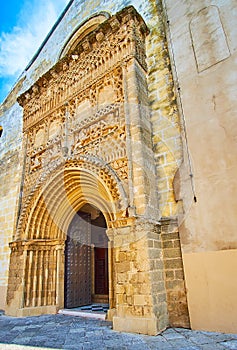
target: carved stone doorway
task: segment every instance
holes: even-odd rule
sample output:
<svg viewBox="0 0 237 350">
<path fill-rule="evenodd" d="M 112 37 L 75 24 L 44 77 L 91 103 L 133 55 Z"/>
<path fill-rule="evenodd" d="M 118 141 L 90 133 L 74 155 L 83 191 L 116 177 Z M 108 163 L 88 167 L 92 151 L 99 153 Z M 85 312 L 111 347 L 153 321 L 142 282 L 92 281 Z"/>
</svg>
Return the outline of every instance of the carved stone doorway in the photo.
<svg viewBox="0 0 237 350">
<path fill-rule="evenodd" d="M 83 206 L 79 212 L 74 216 L 69 226 L 67 236 L 65 247 L 65 283 L 64 304 L 66 308 L 73 308 L 94 303 L 108 303 L 109 296 L 108 277 L 108 239 L 106 233 L 106 223 L 103 215 L 98 209 L 88 204 Z"/>
</svg>

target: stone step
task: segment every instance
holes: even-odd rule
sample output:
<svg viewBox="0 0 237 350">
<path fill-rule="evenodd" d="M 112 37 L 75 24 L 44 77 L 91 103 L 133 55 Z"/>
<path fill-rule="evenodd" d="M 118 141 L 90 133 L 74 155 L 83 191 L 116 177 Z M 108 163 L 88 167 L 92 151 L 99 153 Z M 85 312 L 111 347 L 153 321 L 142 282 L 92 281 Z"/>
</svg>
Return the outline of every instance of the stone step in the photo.
<svg viewBox="0 0 237 350">
<path fill-rule="evenodd" d="M 88 318 L 92 318 L 96 319 L 105 320 L 106 318 L 106 313 L 102 312 L 83 311 L 80 310 L 70 309 L 62 309 L 58 311 L 58 314 L 68 315 L 71 316 L 75 316 Z"/>
</svg>

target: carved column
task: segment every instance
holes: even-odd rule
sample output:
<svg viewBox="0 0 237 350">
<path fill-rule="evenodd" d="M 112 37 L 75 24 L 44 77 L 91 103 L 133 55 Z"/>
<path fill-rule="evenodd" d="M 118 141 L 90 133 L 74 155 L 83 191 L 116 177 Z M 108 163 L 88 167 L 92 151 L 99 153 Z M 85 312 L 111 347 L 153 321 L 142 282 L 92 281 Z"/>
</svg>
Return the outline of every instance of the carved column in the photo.
<svg viewBox="0 0 237 350">
<path fill-rule="evenodd" d="M 6 311 L 9 315 L 16 316 L 26 316 L 36 314 L 34 315 L 45 313 L 55 313 L 60 305 L 62 307 L 62 297 L 60 291 L 63 282 L 62 280 L 63 267 L 61 263 L 63 242 L 55 240 L 33 240 L 25 242 L 21 241 L 12 243 L 11 246 L 12 251 L 11 256 L 11 261 L 7 302 L 8 306 Z M 13 299 L 18 304 L 16 305 L 11 304 Z M 15 297 L 17 293 L 19 297 Z"/>
</svg>

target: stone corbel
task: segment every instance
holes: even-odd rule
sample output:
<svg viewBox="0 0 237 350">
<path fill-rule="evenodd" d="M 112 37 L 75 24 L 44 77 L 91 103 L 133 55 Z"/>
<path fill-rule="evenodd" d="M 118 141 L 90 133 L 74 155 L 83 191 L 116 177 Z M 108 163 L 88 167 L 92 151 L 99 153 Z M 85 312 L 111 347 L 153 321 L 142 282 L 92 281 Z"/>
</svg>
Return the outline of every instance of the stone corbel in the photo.
<svg viewBox="0 0 237 350">
<path fill-rule="evenodd" d="M 120 27 L 121 26 L 120 21 L 116 18 L 118 17 L 113 16 L 115 17 L 112 17 L 109 21 L 109 23 L 113 32 L 117 31 Z"/>
</svg>

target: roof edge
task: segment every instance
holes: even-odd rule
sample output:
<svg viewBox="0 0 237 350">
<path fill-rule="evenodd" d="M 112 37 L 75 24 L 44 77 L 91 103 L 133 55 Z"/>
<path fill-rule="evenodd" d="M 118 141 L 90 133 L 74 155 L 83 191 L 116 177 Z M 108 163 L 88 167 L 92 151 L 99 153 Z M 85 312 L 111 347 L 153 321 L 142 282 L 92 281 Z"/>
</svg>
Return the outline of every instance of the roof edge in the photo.
<svg viewBox="0 0 237 350">
<path fill-rule="evenodd" d="M 26 71 L 30 68 L 37 58 L 41 52 L 47 42 L 57 27 L 58 25 L 61 21 L 74 1 L 75 0 L 70 0 L 69 2 L 51 29 L 42 43 L 37 51 L 34 55 L 33 57 L 26 67 L 24 71 Z"/>
</svg>

